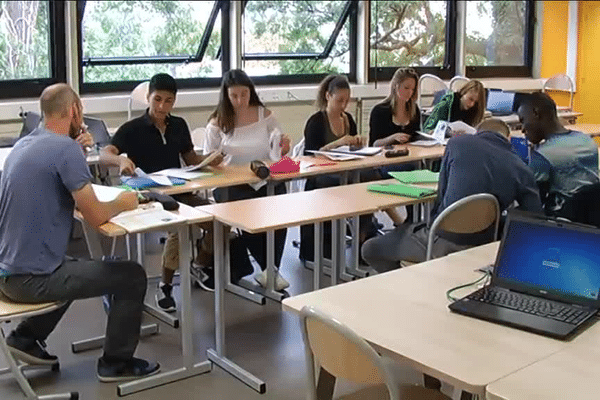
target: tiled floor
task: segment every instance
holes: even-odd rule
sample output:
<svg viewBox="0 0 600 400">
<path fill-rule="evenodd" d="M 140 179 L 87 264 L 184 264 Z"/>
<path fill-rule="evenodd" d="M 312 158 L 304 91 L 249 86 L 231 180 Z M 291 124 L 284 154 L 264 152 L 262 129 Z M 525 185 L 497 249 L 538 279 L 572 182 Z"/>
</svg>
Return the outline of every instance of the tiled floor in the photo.
<svg viewBox="0 0 600 400">
<path fill-rule="evenodd" d="M 267 394 L 260 395 L 216 366 L 210 373 L 127 396 L 131 400 L 150 399 L 305 399 L 304 351 L 298 322 L 295 316 L 281 311 L 281 304 L 272 301 L 262 307 L 227 292 L 226 296 L 227 356 L 267 383 Z M 96 350 L 74 355 L 69 346 L 72 341 L 103 334 L 106 318 L 99 298 L 74 303 L 48 341 L 48 350 L 60 357 L 61 365 L 60 373 L 44 372 L 33 372 L 29 374 L 32 385 L 39 394 L 44 394 L 79 391 L 81 399 L 88 400 L 117 398 L 115 384 L 98 383 L 95 372 L 95 364 L 102 351 Z M 180 331 L 159 322 L 160 334 L 143 339 L 138 348 L 137 356 L 159 360 L 164 371 L 181 366 Z M 214 346 L 214 304 L 212 294 L 199 289 L 193 289 L 193 308 L 195 315 L 195 333 L 194 338 L 197 362 L 206 359 L 204 350 Z M 290 242 L 298 236 L 298 228 L 290 229 L 281 269 L 291 284 L 290 291 L 292 295 L 310 291 L 312 283 L 312 272 L 304 268 L 298 259 L 298 251 Z M 24 398 L 12 376 L 2 376 L 0 380 L 0 399 L 4 400 Z M 156 235 L 147 235 L 148 266 L 157 271 L 161 246 Z M 73 239 L 70 254 L 81 257 L 86 256 L 85 246 L 82 239 Z M 399 372 L 409 381 L 419 382 L 421 374 L 399 367 Z M 153 318 L 146 316 L 145 322 L 156 322 Z M 152 299 L 154 288 L 149 289 L 149 295 Z M 175 287 L 176 296 L 179 296 L 179 287 Z M 0 365 L 6 365 L 2 359 Z"/>
</svg>

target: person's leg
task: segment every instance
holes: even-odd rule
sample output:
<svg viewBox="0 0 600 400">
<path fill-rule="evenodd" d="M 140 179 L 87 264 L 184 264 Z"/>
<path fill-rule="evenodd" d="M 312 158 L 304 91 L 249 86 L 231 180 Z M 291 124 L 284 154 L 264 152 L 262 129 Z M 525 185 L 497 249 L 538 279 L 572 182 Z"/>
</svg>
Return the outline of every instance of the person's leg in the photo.
<svg viewBox="0 0 600 400">
<path fill-rule="evenodd" d="M 107 295 L 112 295 L 113 301 L 107 323 L 104 356 L 110 359 L 127 360 L 131 359 L 138 343 L 144 297 L 146 290 L 146 273 L 139 264 L 127 261 L 112 262 L 90 261 L 66 261 L 50 275 L 14 275 L 0 279 L 0 290 L 13 301 L 33 303 L 56 301 L 69 301 Z M 53 312 L 25 319 L 14 332 L 31 334 L 34 340 L 45 340 L 55 327 L 67 308 L 63 307 Z"/>
<path fill-rule="evenodd" d="M 179 266 L 179 240 L 177 232 L 169 232 L 163 249 L 162 258 L 162 278 L 156 294 L 156 301 L 158 306 L 165 312 L 172 312 L 176 311 L 176 304 L 172 294 L 172 283 L 175 272 Z"/>
<path fill-rule="evenodd" d="M 426 252 L 426 243 L 422 239 L 422 230 L 426 230 L 425 224 L 420 223 L 418 224 L 404 224 L 387 233 L 384 235 L 375 237 L 366 241 L 361 248 L 362 257 L 369 265 L 379 272 L 385 272 L 399 268 L 399 262 L 403 260 L 414 262 L 421 262 L 425 260 Z"/>
</svg>

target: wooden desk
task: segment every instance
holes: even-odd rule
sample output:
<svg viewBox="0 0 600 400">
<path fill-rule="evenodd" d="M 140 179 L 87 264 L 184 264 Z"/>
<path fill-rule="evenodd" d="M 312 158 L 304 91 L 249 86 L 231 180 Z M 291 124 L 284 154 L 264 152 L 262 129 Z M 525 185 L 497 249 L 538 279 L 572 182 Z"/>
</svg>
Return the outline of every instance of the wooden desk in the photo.
<svg viewBox="0 0 600 400">
<path fill-rule="evenodd" d="M 213 219 L 212 215 L 204 213 L 184 204 L 180 204 L 179 210 L 172 213 L 185 217 L 185 221 L 175 223 L 169 222 L 144 231 L 172 229 L 177 229 L 179 234 L 179 255 L 189 255 L 189 257 L 179 256 L 179 271 L 180 269 L 182 298 L 181 305 L 181 318 L 183 366 L 175 370 L 163 372 L 149 377 L 121 384 L 117 387 L 118 393 L 121 396 L 184 379 L 189 377 L 211 371 L 211 362 L 205 361 L 194 364 L 193 327 L 194 320 L 192 314 L 191 281 L 189 266 L 188 262 L 191 257 L 192 251 L 189 236 L 189 225 L 210 221 Z M 126 234 L 138 233 L 143 231 L 130 231 L 111 223 L 105 223 L 99 227 L 98 231 L 107 236 L 113 237 Z M 86 241 L 88 239 L 91 227 L 87 227 Z M 98 242 L 93 246 L 99 246 Z"/>
<path fill-rule="evenodd" d="M 585 399 L 594 400 L 599 397 L 600 389 L 600 381 L 598 377 L 600 373 L 600 324 L 596 324 L 580 334 L 573 341 L 568 348 L 524 368 L 488 385 L 486 392 L 486 398 L 490 400 L 542 400 Z"/>
<path fill-rule="evenodd" d="M 412 204 L 432 200 L 434 196 L 422 199 L 415 199 L 366 191 L 369 182 L 339 187 L 326 188 L 305 192 L 301 192 L 202 206 L 199 209 L 214 216 L 215 286 L 216 349 L 207 350 L 209 359 L 257 391 L 263 394 L 266 389 L 265 383 L 226 358 L 223 290 L 229 282 L 229 236 L 225 234 L 225 226 L 237 227 L 251 233 L 267 232 L 267 291 L 265 295 L 276 300 L 282 300 L 282 294 L 274 291 L 274 230 L 299 225 L 315 223 L 315 267 L 314 284 L 317 289 L 320 285 L 322 257 L 321 222 L 335 219 L 333 224 L 332 257 L 332 284 L 336 284 L 341 256 L 340 241 L 342 221 L 345 217 L 371 213 L 391 206 Z"/>
<path fill-rule="evenodd" d="M 575 124 L 578 117 L 584 114 L 583 113 L 567 110 L 560 110 L 557 112 L 558 118 L 566 121 L 571 124 Z M 519 118 L 517 114 L 512 114 L 505 116 L 497 116 L 493 117 L 504 121 L 506 123 L 512 128 L 517 127 L 515 126 L 520 126 Z"/>
<path fill-rule="evenodd" d="M 588 134 L 593 137 L 596 136 L 600 136 L 600 124 L 575 124 L 573 125 L 565 125 L 565 128 L 572 130 L 580 131 L 584 133 Z"/>
<path fill-rule="evenodd" d="M 486 385 L 564 348 L 567 343 L 450 312 L 445 294 L 448 289 L 474 280 L 481 276 L 475 269 L 493 262 L 497 252 L 498 242 L 452 254 L 445 257 L 382 274 L 286 299 L 282 302 L 284 310 L 298 312 L 305 306 L 312 305 L 331 315 L 349 327 L 372 344 L 379 351 L 414 368 L 451 384 L 456 388 L 481 396 L 485 394 Z M 475 289 L 465 289 L 464 295 Z"/>
</svg>

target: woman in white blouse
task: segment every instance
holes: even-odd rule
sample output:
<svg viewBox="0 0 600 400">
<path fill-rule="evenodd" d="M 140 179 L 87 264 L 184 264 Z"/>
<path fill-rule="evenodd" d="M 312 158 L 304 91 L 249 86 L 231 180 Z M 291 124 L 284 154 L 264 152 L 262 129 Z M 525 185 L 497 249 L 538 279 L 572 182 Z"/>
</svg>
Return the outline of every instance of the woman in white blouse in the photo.
<svg viewBox="0 0 600 400">
<path fill-rule="evenodd" d="M 219 150 L 225 155 L 223 164 L 249 164 L 252 160 L 277 161 L 290 150 L 290 139 L 283 134 L 273 114 L 264 107 L 257 94 L 253 83 L 244 71 L 235 69 L 227 72 L 222 79 L 219 102 L 216 109 L 211 115 L 207 126 L 204 147 L 204 153 Z M 215 189 L 214 195 L 216 202 L 231 201 L 266 196 L 266 181 L 251 185 L 242 185 Z M 250 234 L 243 232 L 241 238 L 243 245 L 248 249 L 259 264 L 263 272 L 255 276 L 256 282 L 266 287 L 266 234 Z M 238 265 L 238 275 L 252 272 L 246 253 L 232 251 L 232 255 L 239 259 L 231 259 L 231 265 Z M 279 267 L 285 243 L 286 229 L 275 231 L 275 266 Z M 289 283 L 277 272 L 274 289 L 281 291 L 288 287 Z M 275 186 L 275 194 L 285 193 L 285 185 L 281 183 Z M 232 269 L 232 282 L 244 276 L 235 276 Z M 244 264 L 247 268 L 239 268 Z"/>
</svg>

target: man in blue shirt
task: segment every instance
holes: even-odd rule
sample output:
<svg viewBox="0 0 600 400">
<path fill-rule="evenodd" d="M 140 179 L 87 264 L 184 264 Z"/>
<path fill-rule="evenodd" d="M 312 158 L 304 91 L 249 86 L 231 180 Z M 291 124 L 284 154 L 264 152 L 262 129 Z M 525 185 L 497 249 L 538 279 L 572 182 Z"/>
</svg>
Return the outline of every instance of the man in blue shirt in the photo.
<svg viewBox="0 0 600 400">
<path fill-rule="evenodd" d="M 483 122 L 479 125 L 477 134 L 455 136 L 449 140 L 442 160 L 438 190 L 438 196 L 431 217 L 431 222 L 444 210 L 453 203 L 470 195 L 481 193 L 491 193 L 497 198 L 501 210 L 505 210 L 517 202 L 520 209 L 533 212 L 541 212 L 541 202 L 532 172 L 516 153 L 512 152 L 508 137 L 510 131 L 502 121 L 491 119 Z M 384 272 L 398 268 L 400 261 L 425 262 L 429 228 L 425 223 L 404 223 L 385 235 L 372 238 L 362 245 L 362 256 L 369 265 L 379 272 Z M 488 234 L 460 235 L 441 232 L 434 244 L 433 255 L 439 257 L 475 245 L 482 244 L 481 240 L 490 238 Z"/>
<path fill-rule="evenodd" d="M 533 171 L 538 184 L 546 213 L 553 215 L 559 215 L 565 204 L 577 192 L 586 186 L 599 183 L 598 172 L 598 147 L 595 141 L 589 136 L 581 132 L 567 129 L 559 122 L 555 103 L 549 96 L 543 93 L 534 93 L 524 98 L 518 110 L 523 132 L 527 138 L 534 146 L 530 158 L 530 167 Z"/>
<path fill-rule="evenodd" d="M 139 340 L 142 311 L 147 279 L 143 268 L 134 262 L 68 261 L 65 257 L 72 226 L 75 205 L 90 225 L 96 227 L 123 211 L 136 208 L 138 204 L 135 193 L 122 193 L 112 202 L 99 202 L 90 183 L 91 177 L 81 145 L 73 138 L 79 137 L 82 127 L 82 104 L 76 93 L 67 84 L 55 84 L 45 89 L 39 99 L 43 117 L 42 126 L 17 142 L 7 158 L 0 181 L 0 291 L 14 302 L 35 303 L 66 301 L 63 306 L 52 312 L 26 319 L 7 337 L 7 343 L 15 357 L 29 364 L 53 364 L 58 362 L 57 357 L 46 353 L 44 341 L 53 330 L 73 300 L 109 295 L 114 299 L 108 318 L 103 356 L 98 361 L 97 372 L 99 379 L 106 382 L 142 377 L 159 371 L 159 364 L 132 357 Z"/>
</svg>

